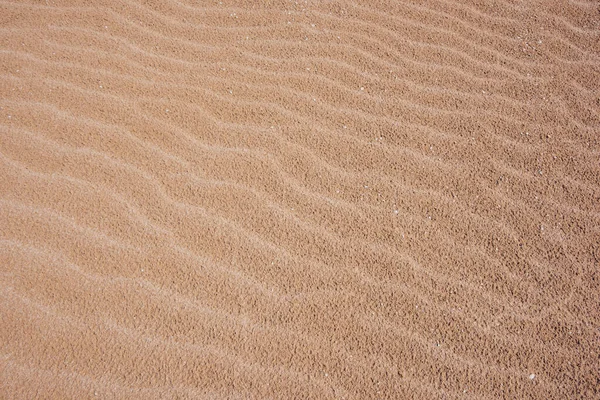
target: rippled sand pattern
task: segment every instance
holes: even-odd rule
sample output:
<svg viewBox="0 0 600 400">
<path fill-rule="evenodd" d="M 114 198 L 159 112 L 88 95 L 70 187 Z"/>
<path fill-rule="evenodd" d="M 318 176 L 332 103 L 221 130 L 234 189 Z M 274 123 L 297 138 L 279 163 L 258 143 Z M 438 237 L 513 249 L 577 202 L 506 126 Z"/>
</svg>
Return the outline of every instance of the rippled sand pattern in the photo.
<svg viewBox="0 0 600 400">
<path fill-rule="evenodd" d="M 442 0 L 400 1 L 105 1 L 0 1 L 0 399 L 296 398 L 301 399 L 591 399 L 600 397 L 600 4 L 595 1 Z"/>
</svg>

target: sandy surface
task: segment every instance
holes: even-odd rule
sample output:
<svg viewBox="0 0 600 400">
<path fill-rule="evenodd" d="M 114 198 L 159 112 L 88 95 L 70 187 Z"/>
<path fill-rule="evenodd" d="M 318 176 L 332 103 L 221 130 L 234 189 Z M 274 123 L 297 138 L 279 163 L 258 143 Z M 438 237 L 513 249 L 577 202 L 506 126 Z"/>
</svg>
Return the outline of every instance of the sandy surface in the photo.
<svg viewBox="0 0 600 400">
<path fill-rule="evenodd" d="M 596 1 L 268 1 L 12 1 L 0 2 L 0 399 L 298 398 L 389 399 L 593 399 L 600 395 L 600 6 Z"/>
</svg>

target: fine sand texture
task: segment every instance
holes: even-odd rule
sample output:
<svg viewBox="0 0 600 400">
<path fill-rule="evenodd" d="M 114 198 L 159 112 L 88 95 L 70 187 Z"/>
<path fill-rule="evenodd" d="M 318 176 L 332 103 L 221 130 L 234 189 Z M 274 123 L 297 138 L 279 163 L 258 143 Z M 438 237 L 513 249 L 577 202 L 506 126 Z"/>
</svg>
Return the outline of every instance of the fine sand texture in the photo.
<svg viewBox="0 0 600 400">
<path fill-rule="evenodd" d="M 331 1 L 63 0 L 1 0 L 0 9 L 0 399 L 599 399 L 600 389 L 600 3 L 595 0 L 335 0 Z"/>
</svg>

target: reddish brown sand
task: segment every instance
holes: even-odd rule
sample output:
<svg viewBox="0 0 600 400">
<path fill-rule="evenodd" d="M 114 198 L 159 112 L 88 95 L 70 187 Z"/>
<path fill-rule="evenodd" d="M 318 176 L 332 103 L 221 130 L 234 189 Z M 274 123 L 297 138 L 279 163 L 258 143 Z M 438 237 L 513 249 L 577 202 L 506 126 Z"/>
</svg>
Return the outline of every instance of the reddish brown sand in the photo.
<svg viewBox="0 0 600 400">
<path fill-rule="evenodd" d="M 596 1 L 445 0 L 395 1 L 153 1 L 13 0 L 0 2 L 0 399 L 298 398 L 389 399 L 598 399 L 600 392 L 600 4 Z"/>
</svg>

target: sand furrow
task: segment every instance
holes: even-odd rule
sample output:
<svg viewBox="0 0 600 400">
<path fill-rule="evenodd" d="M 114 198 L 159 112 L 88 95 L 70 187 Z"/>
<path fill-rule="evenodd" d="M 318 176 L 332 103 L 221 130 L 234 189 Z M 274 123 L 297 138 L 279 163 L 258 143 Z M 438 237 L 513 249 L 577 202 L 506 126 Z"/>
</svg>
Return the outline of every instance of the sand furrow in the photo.
<svg viewBox="0 0 600 400">
<path fill-rule="evenodd" d="M 386 251 L 385 249 L 384 252 Z M 388 249 L 387 251 L 389 251 Z M 337 240 L 337 239 L 336 238 L 336 240 Z"/>
<path fill-rule="evenodd" d="M 73 329 L 82 341 L 94 340 L 85 330 L 85 326 L 89 325 L 96 326 L 100 330 L 111 336 L 109 347 L 117 347 L 124 342 L 127 348 L 138 347 L 138 355 L 128 354 L 132 361 L 144 359 L 153 355 L 159 356 L 149 363 L 152 368 L 158 368 L 162 365 L 176 365 L 174 358 L 181 359 L 185 354 L 195 364 L 210 364 L 224 366 L 236 366 L 234 368 L 249 371 L 245 376 L 262 375 L 269 378 L 270 383 L 279 388 L 308 393 L 306 386 L 315 389 L 325 385 L 314 378 L 310 380 L 296 372 L 287 370 L 280 366 L 265 367 L 258 363 L 247 361 L 240 356 L 225 349 L 212 345 L 203 345 L 190 342 L 183 342 L 138 331 L 118 324 L 106 318 L 95 320 L 91 318 L 79 318 L 72 315 L 63 313 L 56 308 L 40 302 L 19 293 L 11 288 L 4 288 L 0 292 L 0 296 L 22 304 L 22 308 L 32 311 L 28 319 L 34 318 L 43 330 L 48 332 L 51 321 L 61 323 L 66 326 L 58 328 L 58 331 Z M 48 341 L 56 342 L 56 346 L 64 348 L 69 345 L 54 333 Z M 111 377 L 119 376 L 122 367 L 115 366 L 103 372 Z M 136 377 L 127 373 L 120 376 L 130 382 L 135 382 Z M 158 383 L 165 386 L 170 383 L 165 379 L 161 379 Z M 335 390 L 329 387 L 321 390 L 327 392 Z M 122 356 L 126 356 L 131 350 L 123 352 Z M 250 385 L 250 381 L 246 379 L 245 386 Z M 102 355 L 94 354 L 94 359 Z M 190 382 L 182 382 L 186 387 Z M 240 378 L 245 375 L 238 374 Z"/>
<path fill-rule="evenodd" d="M 592 185 L 591 188 L 594 188 L 594 185 Z"/>
<path fill-rule="evenodd" d="M 414 338 L 412 337 L 415 335 L 404 331 L 404 337 L 413 338 L 410 340 L 417 340 L 422 344 L 428 343 L 429 341 L 424 339 L 418 338 Z M 94 280 L 94 282 L 98 282 L 100 280 L 101 282 L 102 278 L 100 277 L 91 276 L 88 274 L 86 274 L 86 278 L 90 279 L 90 278 Z M 102 297 L 103 295 L 102 293 L 105 289 L 101 286 L 94 290 L 98 290 L 100 292 L 99 293 L 95 295 L 98 296 Z M 264 329 L 263 328 L 262 330 L 260 325 L 251 325 L 249 326 L 253 329 L 258 329 L 265 333 L 266 333 Z M 110 286 L 116 289 L 114 290 L 118 290 L 119 282 L 122 282 L 122 280 L 116 282 L 113 280 L 111 281 L 115 283 L 114 284 Z M 44 254 L 47 254 L 47 251 L 41 252 L 34 250 L 34 252 L 38 253 L 37 256 L 44 256 Z M 153 290 L 152 293 L 157 295 L 158 297 L 162 294 L 160 290 Z M 148 288 L 148 283 L 144 281 L 142 286 L 142 282 L 140 282 L 140 286 L 144 288 Z M 169 302 L 170 299 L 168 297 L 166 298 L 161 298 L 160 301 L 165 301 Z M 467 363 L 471 366 L 475 365 L 474 364 L 474 361 L 468 361 Z M 487 369 L 485 364 L 479 364 L 485 369 Z M 29 246 L 25 247 L 30 251 L 33 249 Z M 75 266 L 71 268 L 76 270 L 80 269 L 76 266 Z M 248 326 L 248 323 L 252 323 L 247 321 L 244 325 L 244 326 Z M 499 373 L 503 373 L 503 372 L 496 369 L 495 371 Z M 142 321 L 138 321 L 135 323 L 140 324 L 141 322 Z M 14 242 L 10 242 L 11 245 L 14 245 Z M 45 279 L 49 279 L 52 280 L 49 275 L 49 277 Z M 18 245 L 16 246 L 23 247 L 22 245 Z M 148 303 L 147 299 L 144 303 Z M 186 301 L 186 305 L 190 303 Z M 354 354 L 355 358 L 358 354 Z M 78 286 L 82 284 L 78 283 L 77 283 Z M 294 336 L 295 335 L 291 332 L 292 336 Z M 73 290 L 69 290 L 68 292 L 72 291 Z M 174 307 L 175 309 L 179 307 Z M 284 339 L 282 338 L 282 340 L 286 340 Z M 340 349 L 340 351 L 344 351 L 342 350 Z M 94 285 L 97 286 L 99 285 Z M 140 329 L 139 327 L 138 330 Z"/>
<path fill-rule="evenodd" d="M 468 364 L 472 366 L 472 363 L 470 363 Z M 196 347 L 195 345 L 194 347 Z M 121 328 L 121 330 L 122 330 L 122 329 Z"/>
<path fill-rule="evenodd" d="M 283 212 L 285 215 L 290 216 L 295 219 L 295 213 L 291 213 L 286 209 L 289 208 L 285 206 L 282 208 L 280 204 L 275 204 L 278 212 Z M 337 240 L 340 240 L 339 235 L 338 237 L 333 231 L 328 231 L 326 235 L 332 235 L 337 236 Z M 410 217 L 404 212 L 396 217 L 402 218 L 402 217 L 406 218 Z M 218 186 L 227 182 L 222 181 L 218 181 Z M 247 201 L 241 198 L 237 202 L 237 203 Z M 389 213 L 389 210 L 384 210 L 383 209 L 384 213 Z M 249 205 L 250 209 L 254 208 L 255 206 Z M 366 242 L 366 244 L 370 246 L 372 243 Z M 181 180 L 177 177 L 174 177 L 175 180 Z M 247 185 L 244 189 L 248 189 Z M 195 176 L 193 179 L 197 179 Z M 268 199 L 267 202 L 271 202 Z M 235 216 L 235 211 L 231 210 L 234 212 Z M 246 210 L 248 209 L 246 206 Z M 393 251 L 395 250 L 390 250 Z"/>
<path fill-rule="evenodd" d="M 498 24 L 489 24 L 482 23 L 482 14 L 478 14 L 475 19 L 482 25 L 478 26 L 469 21 L 464 19 L 464 12 L 461 16 L 461 18 L 457 18 L 446 12 L 439 12 L 426 7 L 400 2 L 405 6 L 412 8 L 418 7 L 420 18 L 429 13 L 435 15 L 434 22 L 436 28 L 440 26 L 447 26 L 441 31 L 447 34 L 454 34 L 465 40 L 466 47 L 473 46 L 472 40 L 480 41 L 483 46 L 477 50 L 489 49 L 490 38 L 495 40 L 495 45 L 504 44 L 507 42 L 513 42 L 519 37 L 506 35 L 493 28 L 497 28 Z M 396 10 L 404 17 L 391 16 L 382 11 L 377 12 L 377 20 L 387 19 L 401 22 L 401 26 L 406 25 L 407 20 L 403 19 L 411 13 L 406 13 L 405 10 Z M 579 53 L 584 54 L 593 58 L 597 57 L 597 53 L 580 48 L 576 42 L 567 41 L 567 46 L 574 48 Z M 500 20 L 502 28 L 509 30 L 515 30 L 519 29 L 515 23 L 506 24 L 506 19 Z M 552 35 L 552 32 L 545 32 L 543 37 L 552 40 L 565 40 L 565 36 Z M 437 29 L 432 29 L 431 25 L 422 25 L 417 21 L 409 20 L 417 26 L 430 31 Z M 494 54 L 500 57 L 511 47 L 503 47 Z M 566 62 L 571 61 L 550 52 L 555 60 Z M 356 8 L 361 8 L 367 13 L 375 12 L 371 9 L 357 5 Z M 456 31 L 459 26 L 462 32 L 467 32 L 470 34 L 463 34 Z M 452 2 L 445 2 L 453 6 L 457 6 Z M 592 30 L 590 33 L 594 36 Z M 590 40 L 589 36 L 585 38 Z M 445 37 L 453 37 L 451 35 Z"/>
<path fill-rule="evenodd" d="M 258 76 L 266 81 L 274 81 L 270 86 L 261 85 L 267 89 L 288 88 L 291 94 L 305 95 L 305 99 L 311 99 L 315 96 L 319 97 L 319 105 L 323 102 L 322 96 L 317 94 L 319 90 L 308 92 L 297 90 L 294 85 L 286 85 L 284 81 L 297 80 L 310 80 L 323 86 L 317 89 L 333 90 L 348 95 L 356 96 L 357 91 L 355 87 L 351 87 L 338 80 L 331 79 L 307 73 L 289 73 L 281 72 L 270 74 L 262 74 L 254 69 L 231 63 L 228 69 L 243 74 L 250 74 Z M 397 86 L 404 88 L 409 87 L 413 92 L 422 91 L 436 95 L 435 100 L 440 99 L 443 103 L 447 100 L 443 96 L 473 101 L 475 107 L 480 107 L 489 101 L 483 99 L 499 99 L 497 103 L 505 112 L 514 110 L 518 108 L 530 108 L 527 102 L 494 93 L 487 95 L 467 93 L 445 88 L 434 90 L 430 87 L 425 87 L 403 78 L 400 86 L 393 79 L 366 74 L 366 86 L 385 84 L 392 87 Z M 174 85 L 158 84 L 151 80 L 139 80 L 139 77 L 132 75 L 115 73 L 109 70 L 87 67 L 81 64 L 58 62 L 54 63 L 47 60 L 43 60 L 26 52 L 19 53 L 12 51 L 11 56 L 21 56 L 28 61 L 43 64 L 42 68 L 54 69 L 62 72 L 63 69 L 75 69 L 93 73 L 106 80 L 110 79 L 111 83 L 115 84 L 114 80 L 135 81 L 139 84 L 146 84 L 155 87 L 169 87 L 174 90 L 178 88 L 199 90 L 201 86 L 191 85 Z M 366 92 L 359 97 L 371 101 L 377 101 L 376 95 Z M 449 110 L 443 108 L 434 110 L 456 112 L 455 107 Z M 227 82 L 242 83 L 237 79 L 229 78 Z M 501 114 L 489 114 L 495 117 L 501 117 Z M 434 102 L 425 99 L 428 105 Z M 424 105 L 416 102 L 407 104 Z M 140 67 L 135 65 L 136 71 Z M 404 91 L 405 97 L 409 94 Z M 56 49 L 62 49 L 62 45 Z M 351 69 L 350 73 L 356 73 Z M 343 64 L 338 66 L 343 68 Z"/>
</svg>

